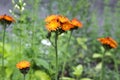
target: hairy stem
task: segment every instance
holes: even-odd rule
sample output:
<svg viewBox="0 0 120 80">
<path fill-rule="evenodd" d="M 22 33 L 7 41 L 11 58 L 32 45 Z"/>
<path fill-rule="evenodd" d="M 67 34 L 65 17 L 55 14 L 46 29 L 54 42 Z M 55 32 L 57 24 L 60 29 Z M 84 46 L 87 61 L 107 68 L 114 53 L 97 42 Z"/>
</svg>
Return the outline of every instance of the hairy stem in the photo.
<svg viewBox="0 0 120 80">
<path fill-rule="evenodd" d="M 62 67 L 62 76 L 63 78 L 64 74 L 66 63 L 68 61 L 65 60 Z M 71 30 L 70 35 L 68 39 L 67 50 L 69 50 L 69 45 L 71 38 L 73 31 L 72 32 Z"/>
<path fill-rule="evenodd" d="M 69 47 L 69 45 L 71 38 L 73 31 L 72 32 L 71 30 L 70 35 L 68 39 L 68 43 L 67 47 Z"/>
<path fill-rule="evenodd" d="M 58 77 L 57 79 L 58 75 L 58 51 L 57 42 L 58 36 L 58 32 L 56 30 L 55 37 L 55 49 L 56 61 L 56 78 L 54 79 L 58 80 Z"/>
<path fill-rule="evenodd" d="M 3 80 L 4 80 L 5 69 L 4 68 L 4 58 L 5 46 L 5 38 L 6 28 L 6 24 L 3 29 L 3 43 L 2 52 L 3 50 L 2 59 L 2 68 L 1 72 L 2 70 L 2 74 Z"/>
<path fill-rule="evenodd" d="M 102 55 L 102 68 L 101 72 L 102 70 L 100 80 L 106 80 L 104 78 L 105 72 L 104 68 L 105 70 L 105 66 L 104 62 L 106 50 L 105 50 Z"/>
<path fill-rule="evenodd" d="M 26 74 L 23 74 L 23 80 L 25 80 L 25 78 Z"/>
</svg>

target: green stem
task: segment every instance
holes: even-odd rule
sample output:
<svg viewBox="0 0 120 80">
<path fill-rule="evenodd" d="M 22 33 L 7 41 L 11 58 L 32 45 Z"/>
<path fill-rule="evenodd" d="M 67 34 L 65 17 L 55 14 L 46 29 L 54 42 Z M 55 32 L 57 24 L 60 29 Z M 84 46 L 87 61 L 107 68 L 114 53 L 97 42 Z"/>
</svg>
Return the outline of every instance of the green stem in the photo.
<svg viewBox="0 0 120 80">
<path fill-rule="evenodd" d="M 20 50 L 20 54 L 22 54 L 22 30 L 20 30 L 20 45 L 19 43 L 20 47 L 19 45 L 20 49 L 19 47 Z M 20 21 L 22 21 L 22 10 L 20 8 Z M 20 22 L 20 28 L 22 26 Z"/>
<path fill-rule="evenodd" d="M 64 75 L 65 68 L 66 64 L 66 61 L 64 61 L 62 69 L 62 78 Z"/>
<path fill-rule="evenodd" d="M 102 70 L 100 80 L 106 80 L 104 79 L 105 77 L 104 78 L 105 72 L 104 68 L 105 70 L 105 66 L 104 62 L 106 50 L 103 52 L 102 59 Z"/>
<path fill-rule="evenodd" d="M 116 59 L 114 55 L 112 55 L 113 57 L 114 64 L 115 70 L 117 73 L 116 80 L 120 80 L 119 78 L 119 74 L 118 67 Z"/>
<path fill-rule="evenodd" d="M 79 80 L 79 76 L 78 77 L 77 75 L 76 80 Z"/>
<path fill-rule="evenodd" d="M 52 46 L 55 47 L 55 46 L 49 37 L 49 40 Z"/>
<path fill-rule="evenodd" d="M 4 80 L 5 69 L 4 68 L 4 58 L 5 46 L 5 38 L 6 28 L 6 24 L 3 29 L 3 45 L 2 49 L 3 49 L 2 62 L 2 68 L 1 72 L 2 70 L 2 74 L 3 80 Z"/>
<path fill-rule="evenodd" d="M 65 60 L 63 64 L 62 71 L 62 78 L 64 76 L 64 72 L 66 64 L 67 61 Z M 72 32 L 71 30 L 70 35 L 68 39 L 67 49 L 69 50 L 69 45 L 71 38 L 73 30 Z"/>
<path fill-rule="evenodd" d="M 68 43 L 67 47 L 69 47 L 69 45 L 71 38 L 73 31 L 72 32 L 71 30 L 70 35 L 68 39 Z"/>
<path fill-rule="evenodd" d="M 56 61 L 56 75 L 55 80 L 59 80 L 57 79 L 58 75 L 58 51 L 57 42 L 58 36 L 58 32 L 56 30 L 55 37 L 55 49 Z"/>
<path fill-rule="evenodd" d="M 25 74 L 23 74 L 23 80 L 25 80 Z"/>
</svg>

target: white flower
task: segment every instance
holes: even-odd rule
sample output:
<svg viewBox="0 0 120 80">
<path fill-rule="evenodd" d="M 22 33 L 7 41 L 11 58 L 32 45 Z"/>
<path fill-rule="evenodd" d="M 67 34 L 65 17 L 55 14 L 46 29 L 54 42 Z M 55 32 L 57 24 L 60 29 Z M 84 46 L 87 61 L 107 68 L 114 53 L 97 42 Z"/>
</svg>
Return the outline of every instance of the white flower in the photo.
<svg viewBox="0 0 120 80">
<path fill-rule="evenodd" d="M 45 39 L 44 38 L 41 42 L 42 44 L 47 46 L 51 46 L 51 44 L 49 40 Z"/>
</svg>

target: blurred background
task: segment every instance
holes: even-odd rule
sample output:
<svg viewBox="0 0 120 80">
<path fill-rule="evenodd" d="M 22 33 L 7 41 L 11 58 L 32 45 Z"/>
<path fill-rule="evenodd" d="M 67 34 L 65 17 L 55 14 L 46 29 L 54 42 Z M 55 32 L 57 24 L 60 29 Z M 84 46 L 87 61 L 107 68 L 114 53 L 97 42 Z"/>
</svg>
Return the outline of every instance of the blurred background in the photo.
<svg viewBox="0 0 120 80">
<path fill-rule="evenodd" d="M 31 12 L 35 9 L 32 9 L 36 6 L 34 5 L 38 5 L 37 8 L 38 9 L 35 13 L 39 18 L 44 19 L 47 15 L 52 14 L 63 14 L 67 16 L 71 16 L 72 18 L 72 16 L 76 17 L 81 18 L 84 16 L 80 14 L 84 14 L 87 15 L 83 17 L 86 17 L 86 21 L 83 21 L 84 24 L 87 21 L 93 21 L 93 19 L 97 19 L 95 21 L 97 22 L 92 22 L 93 27 L 95 23 L 96 24 L 98 25 L 96 31 L 100 36 L 104 34 L 104 31 L 105 27 L 103 26 L 111 26 L 111 29 L 109 29 L 114 31 L 111 31 L 112 35 L 114 34 L 115 28 L 115 26 L 119 26 L 116 24 L 115 23 L 120 20 L 117 19 L 119 19 L 119 15 L 116 14 L 119 14 L 120 10 L 120 4 L 119 0 L 103 0 L 105 1 L 97 0 L 88 0 L 90 1 L 86 0 L 84 1 L 80 0 L 82 1 L 77 0 L 65 1 L 61 0 L 56 1 L 52 0 L 37 0 L 33 2 L 31 1 L 24 1 L 27 5 L 25 7 L 26 10 L 25 11 Z M 11 3 L 13 2 L 13 0 L 1 0 L 0 3 L 0 14 L 10 14 L 11 16 L 10 10 L 14 8 L 12 7 L 15 7 L 15 4 Z M 15 1 L 16 3 L 17 1 L 17 0 Z M 90 28 L 89 30 L 91 30 Z M 105 24 L 106 23 L 108 24 Z"/>
<path fill-rule="evenodd" d="M 55 53 L 53 48 L 46 37 L 47 33 L 44 20 L 46 17 L 52 14 L 60 14 L 65 16 L 71 19 L 75 17 L 83 23 L 83 28 L 73 31 L 72 36 L 69 43 L 69 47 L 68 44 L 68 40 L 70 33 L 71 32 L 63 33 L 65 34 L 59 36 L 58 44 L 59 62 L 59 76 L 58 76 L 60 80 L 99 80 L 100 76 L 101 64 L 101 59 L 102 53 L 104 50 L 103 48 L 97 40 L 97 38 L 110 36 L 111 37 L 117 41 L 118 45 L 117 49 L 109 51 L 106 55 L 105 58 L 105 63 L 106 67 L 105 68 L 106 72 L 105 76 L 105 80 L 116 80 L 116 73 L 114 65 L 115 64 L 113 60 L 113 54 L 115 57 L 117 62 L 117 66 L 119 66 L 120 66 L 120 49 L 119 45 L 120 41 L 120 28 L 119 30 L 120 24 L 120 0 L 0 0 L 0 15 L 7 14 L 15 18 L 16 22 L 8 27 L 6 33 L 6 42 L 5 40 L 6 45 L 5 49 L 6 49 L 5 57 L 6 79 L 7 80 L 20 80 L 22 75 L 15 75 L 20 73 L 16 68 L 16 63 L 21 60 L 25 59 L 30 61 L 32 65 L 29 73 L 26 78 L 28 79 L 26 80 L 54 80 L 55 68 Z M 2 26 L 0 26 L 0 56 L 2 53 Z M 120 68 L 118 67 L 119 72 Z M 2 74 L 2 70 L 0 73 Z M 53 41 L 53 36 L 52 39 Z"/>
</svg>

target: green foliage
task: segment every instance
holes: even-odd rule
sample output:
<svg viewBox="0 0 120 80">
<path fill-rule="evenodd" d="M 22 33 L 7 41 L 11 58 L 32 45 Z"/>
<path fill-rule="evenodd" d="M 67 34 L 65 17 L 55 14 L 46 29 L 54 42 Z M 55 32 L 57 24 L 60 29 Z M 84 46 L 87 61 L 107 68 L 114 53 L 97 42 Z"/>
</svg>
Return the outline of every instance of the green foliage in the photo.
<svg viewBox="0 0 120 80">
<path fill-rule="evenodd" d="M 91 80 L 93 79 L 85 78 L 83 78 L 81 79 L 79 80 Z"/>
<path fill-rule="evenodd" d="M 79 66 L 73 67 L 74 71 L 73 74 L 78 77 L 79 75 L 80 77 L 83 71 L 83 66 L 81 65 L 77 65 Z"/>
<path fill-rule="evenodd" d="M 35 71 L 35 75 L 38 79 L 39 80 L 51 80 L 49 74 L 48 76 L 45 72 L 38 70 L 39 71 Z"/>
<path fill-rule="evenodd" d="M 60 80 L 76 80 L 73 78 L 65 77 L 61 77 L 63 78 L 60 78 Z"/>
</svg>

